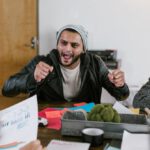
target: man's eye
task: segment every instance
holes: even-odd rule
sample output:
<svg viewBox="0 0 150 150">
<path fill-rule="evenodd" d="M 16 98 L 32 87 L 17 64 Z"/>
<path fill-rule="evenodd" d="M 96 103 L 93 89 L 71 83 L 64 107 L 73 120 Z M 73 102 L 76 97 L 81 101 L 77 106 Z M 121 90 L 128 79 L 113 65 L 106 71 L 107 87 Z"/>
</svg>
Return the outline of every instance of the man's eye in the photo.
<svg viewBox="0 0 150 150">
<path fill-rule="evenodd" d="M 61 44 L 63 45 L 67 45 L 67 42 L 66 41 L 62 41 Z"/>
<path fill-rule="evenodd" d="M 71 44 L 73 48 L 77 48 L 78 46 L 78 44 L 77 43 L 73 43 Z"/>
</svg>

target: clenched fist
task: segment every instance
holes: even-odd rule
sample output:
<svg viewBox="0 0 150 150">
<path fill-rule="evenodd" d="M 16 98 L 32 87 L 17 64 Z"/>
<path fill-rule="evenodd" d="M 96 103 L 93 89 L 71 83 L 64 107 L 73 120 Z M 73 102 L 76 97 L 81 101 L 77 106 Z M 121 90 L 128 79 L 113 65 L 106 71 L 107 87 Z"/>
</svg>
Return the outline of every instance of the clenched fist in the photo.
<svg viewBox="0 0 150 150">
<path fill-rule="evenodd" d="M 114 70 L 108 74 L 108 77 L 111 82 L 117 87 L 121 87 L 124 86 L 125 83 L 124 72 L 120 71 L 122 70 L 117 69 L 115 70 Z"/>
<path fill-rule="evenodd" d="M 47 75 L 53 71 L 53 66 L 51 66 L 47 64 L 44 62 L 40 61 L 36 66 L 34 73 L 34 77 L 37 82 L 39 82 L 44 79 L 45 79 Z"/>
</svg>

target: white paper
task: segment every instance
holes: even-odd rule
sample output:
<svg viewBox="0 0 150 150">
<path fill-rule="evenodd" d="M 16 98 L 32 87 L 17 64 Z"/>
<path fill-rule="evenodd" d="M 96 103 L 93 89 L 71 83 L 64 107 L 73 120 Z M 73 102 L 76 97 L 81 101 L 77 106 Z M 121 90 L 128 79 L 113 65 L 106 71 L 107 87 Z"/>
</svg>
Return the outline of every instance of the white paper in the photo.
<svg viewBox="0 0 150 150">
<path fill-rule="evenodd" d="M 88 150 L 90 146 L 90 144 L 88 143 L 74 142 L 65 141 L 57 140 L 53 139 L 55 140 L 53 140 L 48 144 L 47 149 L 48 150 Z"/>
<path fill-rule="evenodd" d="M 114 103 L 113 108 L 120 114 L 133 114 L 133 112 L 129 109 L 125 107 L 125 106 L 118 102 L 115 102 L 115 105 Z"/>
<path fill-rule="evenodd" d="M 37 139 L 38 123 L 38 113 L 37 96 L 33 96 L 33 97 L 27 99 L 19 103 L 12 106 L 1 111 L 0 112 L 0 147 L 3 145 L 9 144 L 14 142 L 18 142 L 18 144 L 14 144 L 14 146 L 10 146 L 9 150 L 17 150 L 24 145 L 29 142 L 33 140 Z M 4 148 L 0 148 L 0 149 L 1 150 Z M 7 149 L 6 147 L 5 150 Z"/>
<path fill-rule="evenodd" d="M 141 134 L 141 133 L 139 134 L 135 133 L 135 134 L 127 132 L 128 131 L 124 131 L 123 136 L 121 147 L 121 150 L 150 150 L 150 134 Z"/>
</svg>

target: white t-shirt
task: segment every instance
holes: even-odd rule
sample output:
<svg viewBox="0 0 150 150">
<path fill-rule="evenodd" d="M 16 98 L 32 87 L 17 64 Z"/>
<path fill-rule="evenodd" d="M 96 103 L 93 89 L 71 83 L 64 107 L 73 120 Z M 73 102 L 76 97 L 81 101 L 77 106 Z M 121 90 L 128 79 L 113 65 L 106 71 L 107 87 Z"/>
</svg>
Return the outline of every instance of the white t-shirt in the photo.
<svg viewBox="0 0 150 150">
<path fill-rule="evenodd" d="M 69 101 L 71 101 L 71 98 L 75 97 L 78 93 L 80 88 L 81 83 L 80 70 L 80 63 L 76 68 L 72 69 L 67 69 L 60 65 L 61 71 L 64 79 L 63 82 L 63 89 L 64 97 Z"/>
</svg>

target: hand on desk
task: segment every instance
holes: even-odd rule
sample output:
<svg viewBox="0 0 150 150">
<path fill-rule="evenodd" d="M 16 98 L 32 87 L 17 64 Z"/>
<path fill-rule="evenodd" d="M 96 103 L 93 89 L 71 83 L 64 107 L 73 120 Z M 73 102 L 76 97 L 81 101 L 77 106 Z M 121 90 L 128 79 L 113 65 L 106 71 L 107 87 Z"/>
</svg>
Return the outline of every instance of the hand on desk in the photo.
<svg viewBox="0 0 150 150">
<path fill-rule="evenodd" d="M 42 147 L 44 146 L 42 146 L 40 141 L 38 140 L 34 140 L 36 141 L 33 141 L 29 143 L 20 149 L 21 150 L 46 150 L 46 149 Z"/>
</svg>

